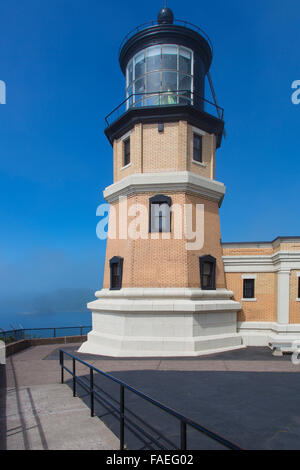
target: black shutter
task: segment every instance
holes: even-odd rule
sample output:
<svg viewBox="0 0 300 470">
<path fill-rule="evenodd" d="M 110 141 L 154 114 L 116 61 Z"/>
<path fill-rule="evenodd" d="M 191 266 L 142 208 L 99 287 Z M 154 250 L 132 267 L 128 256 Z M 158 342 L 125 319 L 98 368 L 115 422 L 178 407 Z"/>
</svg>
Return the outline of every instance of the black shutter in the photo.
<svg viewBox="0 0 300 470">
<path fill-rule="evenodd" d="M 216 290 L 216 259 L 210 255 L 207 255 L 199 258 L 200 272 L 200 279 L 201 289 L 206 290 Z"/>
<path fill-rule="evenodd" d="M 202 136 L 197 134 L 194 134 L 193 141 L 193 160 L 201 163 L 202 161 Z"/>
<path fill-rule="evenodd" d="M 122 280 L 123 262 L 123 258 L 119 257 L 113 257 L 110 261 L 110 290 L 120 290 L 122 287 Z"/>
</svg>

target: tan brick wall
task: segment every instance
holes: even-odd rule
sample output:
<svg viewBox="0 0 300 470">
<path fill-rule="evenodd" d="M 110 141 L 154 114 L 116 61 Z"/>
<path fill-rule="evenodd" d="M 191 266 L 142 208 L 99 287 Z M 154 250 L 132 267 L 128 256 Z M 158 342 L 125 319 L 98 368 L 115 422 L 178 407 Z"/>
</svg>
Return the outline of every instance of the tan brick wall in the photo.
<svg viewBox="0 0 300 470">
<path fill-rule="evenodd" d="M 203 249 L 193 252 L 186 250 L 186 239 L 178 240 L 174 239 L 174 223 L 175 219 L 172 215 L 172 231 L 170 240 L 163 240 L 163 234 L 158 234 L 158 239 L 151 239 L 149 235 L 148 240 L 108 240 L 105 266 L 104 283 L 104 288 L 109 288 L 110 284 L 109 261 L 113 256 L 120 256 L 124 258 L 122 287 L 200 287 L 199 256 L 209 254 L 217 258 L 216 284 L 218 289 L 225 286 L 225 282 L 220 241 L 220 229 L 217 203 L 183 193 L 174 194 L 168 194 L 172 199 L 172 204 L 178 204 L 181 208 L 186 203 L 195 205 L 196 203 L 205 205 L 205 243 Z M 155 194 L 139 194 L 128 198 L 128 208 L 135 204 L 142 204 L 149 208 L 149 198 Z M 118 218 L 119 206 L 116 202 L 117 217 Z M 133 218 L 128 218 L 129 225 Z M 183 221 L 183 209 L 182 211 L 182 223 Z"/>
<path fill-rule="evenodd" d="M 219 213 L 219 208 L 217 203 L 215 202 L 191 195 L 187 195 L 186 200 L 186 204 L 192 204 L 194 208 L 196 204 L 204 204 L 205 208 L 204 215 L 204 245 L 201 250 L 193 251 L 191 250 L 187 252 L 188 265 L 189 287 L 200 287 L 199 266 L 199 257 L 205 255 L 211 255 L 216 258 L 216 288 L 225 288 L 225 281 L 224 268 L 222 256 L 221 237 Z M 196 212 L 194 209 L 193 226 L 195 231 L 196 225 L 195 219 L 196 217 Z"/>
<path fill-rule="evenodd" d="M 142 171 L 142 123 L 135 126 L 130 135 L 130 142 L 131 162 L 130 166 L 123 169 L 124 165 L 124 153 L 123 138 L 114 141 L 113 150 L 114 156 L 113 160 L 114 174 L 114 182 L 116 182 L 123 178 L 135 173 L 141 173 Z"/>
<path fill-rule="evenodd" d="M 224 244 L 222 247 L 224 256 L 231 256 L 254 255 L 271 255 L 276 253 L 280 251 L 287 252 L 300 252 L 300 241 L 284 241 L 280 242 L 277 240 L 273 241 L 275 242 L 252 244 L 251 243 L 247 244 L 238 246 L 238 244 L 230 246 Z"/>
<path fill-rule="evenodd" d="M 300 303 L 298 300 L 297 302 L 298 294 L 298 281 L 297 272 L 299 272 L 299 269 L 298 271 L 294 270 L 291 271 L 290 280 L 290 323 L 293 324 L 299 324 L 300 322 Z"/>
<path fill-rule="evenodd" d="M 283 251 L 292 251 L 290 252 L 296 251 L 300 251 L 300 242 L 283 242 L 279 244 L 276 244 L 274 248 L 274 252 Z"/>
<path fill-rule="evenodd" d="M 164 132 L 159 133 L 157 124 L 151 124 L 143 125 L 143 173 L 154 173 L 164 171 L 185 171 L 185 155 L 179 154 L 179 134 L 185 131 L 179 123 L 166 123 L 164 126 Z"/>
<path fill-rule="evenodd" d="M 238 321 L 244 321 L 248 322 L 255 321 L 262 321 L 266 322 L 271 321 L 277 321 L 277 273 L 258 273 L 255 283 L 255 294 L 257 301 L 255 302 L 242 302 L 243 294 L 243 281 L 241 273 L 225 273 L 226 283 L 227 289 L 234 291 L 234 299 L 242 304 L 242 309 L 238 316 Z"/>
<path fill-rule="evenodd" d="M 131 165 L 123 170 L 123 138 L 114 141 L 113 149 L 114 153 L 114 183 L 133 173 L 147 173 L 185 171 L 190 171 L 208 178 L 214 178 L 215 172 L 215 162 L 216 140 L 214 135 L 207 134 L 203 138 L 203 166 L 193 162 L 193 135 L 192 126 L 188 125 L 186 121 L 181 121 L 174 123 L 164 123 L 164 132 L 159 133 L 157 124 L 139 124 L 135 126 L 130 135 L 131 143 Z"/>
<path fill-rule="evenodd" d="M 244 247 L 229 248 L 225 246 L 223 246 L 223 255 L 226 256 L 248 256 L 252 255 L 256 256 L 261 255 L 272 255 L 273 253 L 273 248 L 271 247 L 258 246 L 256 247 L 250 248 L 246 246 Z"/>
</svg>

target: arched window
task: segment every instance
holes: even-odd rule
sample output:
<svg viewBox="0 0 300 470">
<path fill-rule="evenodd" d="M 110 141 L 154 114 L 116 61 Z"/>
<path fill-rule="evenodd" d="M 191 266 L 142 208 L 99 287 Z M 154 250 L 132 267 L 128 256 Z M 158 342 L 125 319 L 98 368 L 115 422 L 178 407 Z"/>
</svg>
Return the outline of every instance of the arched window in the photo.
<svg viewBox="0 0 300 470">
<path fill-rule="evenodd" d="M 170 197 L 163 195 L 157 195 L 150 198 L 149 203 L 149 233 L 167 233 L 171 232 L 171 209 L 172 201 Z"/>
<path fill-rule="evenodd" d="M 123 262 L 123 258 L 119 257 L 116 256 L 111 259 L 109 263 L 110 263 L 110 290 L 120 290 L 122 287 L 122 280 Z"/>
<path fill-rule="evenodd" d="M 199 258 L 200 268 L 200 273 L 201 289 L 206 290 L 215 290 L 216 288 L 216 259 L 210 255 L 207 255 Z"/>
</svg>

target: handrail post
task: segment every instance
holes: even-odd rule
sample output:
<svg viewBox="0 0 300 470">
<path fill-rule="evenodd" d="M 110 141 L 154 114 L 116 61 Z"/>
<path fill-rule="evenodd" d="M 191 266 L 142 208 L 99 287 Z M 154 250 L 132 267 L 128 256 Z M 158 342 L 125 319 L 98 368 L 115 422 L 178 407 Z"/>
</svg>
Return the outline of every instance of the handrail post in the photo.
<svg viewBox="0 0 300 470">
<path fill-rule="evenodd" d="M 182 450 L 186 450 L 187 448 L 187 442 L 186 427 L 186 423 L 183 421 L 181 421 L 180 424 L 180 430 L 181 444 L 180 449 Z"/>
<path fill-rule="evenodd" d="M 56 328 L 53 328 L 53 336 L 55 339 L 56 335 Z"/>
<path fill-rule="evenodd" d="M 60 358 L 61 374 L 61 382 L 63 385 L 64 381 L 64 355 L 62 350 L 60 350 L 59 355 L 60 353 Z"/>
<path fill-rule="evenodd" d="M 75 358 L 73 358 L 73 397 L 76 397 L 76 373 Z"/>
<path fill-rule="evenodd" d="M 122 385 L 120 385 L 120 450 L 124 450 L 124 408 L 124 386 Z"/>
<path fill-rule="evenodd" d="M 94 369 L 90 368 L 90 405 L 91 417 L 94 417 L 94 377 L 93 370 Z"/>
</svg>

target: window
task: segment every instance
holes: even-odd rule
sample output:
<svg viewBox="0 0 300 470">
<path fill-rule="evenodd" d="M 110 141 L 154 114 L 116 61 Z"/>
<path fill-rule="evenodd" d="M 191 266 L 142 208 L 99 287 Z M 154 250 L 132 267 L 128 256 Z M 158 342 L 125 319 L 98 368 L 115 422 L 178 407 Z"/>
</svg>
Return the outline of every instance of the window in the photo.
<svg viewBox="0 0 300 470">
<path fill-rule="evenodd" d="M 110 290 L 120 290 L 122 287 L 122 278 L 123 262 L 123 258 L 117 257 L 113 257 L 110 261 Z"/>
<path fill-rule="evenodd" d="M 254 299 L 255 297 L 255 279 L 244 279 L 243 282 L 243 298 L 246 299 Z"/>
<path fill-rule="evenodd" d="M 300 299 L 300 277 L 298 277 L 298 299 Z"/>
<path fill-rule="evenodd" d="M 198 134 L 194 134 L 193 139 L 193 159 L 194 161 L 202 163 L 202 136 Z"/>
<path fill-rule="evenodd" d="M 149 106 L 179 104 L 187 105 L 192 104 L 193 78 L 193 51 L 185 47 L 172 44 L 163 44 L 149 47 L 139 52 L 129 61 L 126 71 L 126 85 L 127 107 Z"/>
<path fill-rule="evenodd" d="M 130 164 L 130 137 L 123 141 L 123 155 L 124 153 L 123 160 L 123 167 L 124 167 Z"/>
<path fill-rule="evenodd" d="M 204 256 L 199 258 L 200 268 L 200 273 L 201 289 L 206 290 L 215 290 L 216 288 L 215 273 L 216 275 L 216 259 L 209 255 Z"/>
<path fill-rule="evenodd" d="M 152 197 L 149 201 L 149 233 L 166 233 L 171 232 L 171 207 L 172 203 L 171 198 L 163 195 L 159 195 Z"/>
</svg>

